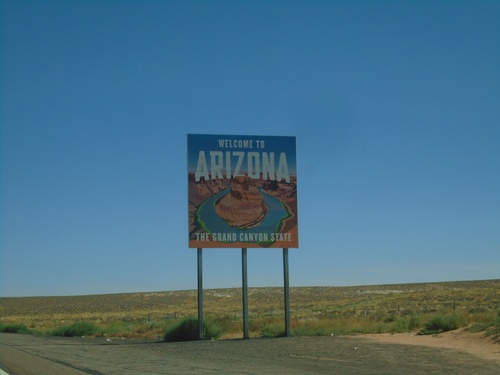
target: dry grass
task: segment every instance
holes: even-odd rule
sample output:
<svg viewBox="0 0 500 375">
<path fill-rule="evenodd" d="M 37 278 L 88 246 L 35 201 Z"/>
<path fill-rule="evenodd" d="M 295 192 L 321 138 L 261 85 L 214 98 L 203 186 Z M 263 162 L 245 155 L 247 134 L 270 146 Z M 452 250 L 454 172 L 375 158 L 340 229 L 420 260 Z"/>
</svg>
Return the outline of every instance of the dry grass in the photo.
<svg viewBox="0 0 500 375">
<path fill-rule="evenodd" d="M 292 328 L 295 334 L 307 333 L 311 334 L 403 331 L 413 324 L 423 325 L 425 319 L 433 314 L 459 314 L 469 324 L 482 324 L 487 328 L 492 319 L 497 319 L 500 312 L 500 280 L 344 287 L 295 287 L 290 289 Z M 102 328 L 106 334 L 133 337 L 157 337 L 181 318 L 197 315 L 197 291 L 171 291 L 167 292 L 137 293 L 57 297 L 38 297 L 0 298 L 0 322 L 4 324 L 24 324 L 34 331 L 46 331 L 79 321 L 91 322 Z M 254 336 L 277 333 L 283 329 L 283 289 L 278 287 L 268 288 L 249 288 L 250 332 Z M 222 327 L 227 337 L 241 336 L 242 297 L 241 289 L 229 289 L 204 290 L 204 315 Z"/>
</svg>

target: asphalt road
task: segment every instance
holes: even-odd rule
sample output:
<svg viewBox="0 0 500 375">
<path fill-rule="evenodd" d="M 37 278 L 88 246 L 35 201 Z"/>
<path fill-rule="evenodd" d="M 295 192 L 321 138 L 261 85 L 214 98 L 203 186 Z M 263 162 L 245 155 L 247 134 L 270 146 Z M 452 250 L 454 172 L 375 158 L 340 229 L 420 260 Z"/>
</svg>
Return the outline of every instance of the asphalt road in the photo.
<svg viewBox="0 0 500 375">
<path fill-rule="evenodd" d="M 11 375 L 32 375 L 125 374 L 257 374 L 265 375 L 286 374 L 427 374 L 500 374 L 500 367 L 496 362 L 489 361 L 455 350 L 406 345 L 384 344 L 356 337 L 305 337 L 265 339 L 204 341 L 169 343 L 139 340 L 129 340 L 98 338 L 65 338 L 0 333 L 0 368 Z"/>
</svg>

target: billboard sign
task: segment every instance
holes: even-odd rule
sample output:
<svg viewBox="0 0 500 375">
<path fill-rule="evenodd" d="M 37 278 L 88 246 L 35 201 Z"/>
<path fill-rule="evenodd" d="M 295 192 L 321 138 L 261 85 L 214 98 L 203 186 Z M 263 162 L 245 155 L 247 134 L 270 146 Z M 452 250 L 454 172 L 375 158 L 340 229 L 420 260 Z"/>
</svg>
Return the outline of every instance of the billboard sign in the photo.
<svg viewBox="0 0 500 375">
<path fill-rule="evenodd" d="M 188 134 L 188 170 L 189 248 L 298 248 L 297 187 L 296 138 L 291 136 L 260 136 L 208 135 Z"/>
</svg>

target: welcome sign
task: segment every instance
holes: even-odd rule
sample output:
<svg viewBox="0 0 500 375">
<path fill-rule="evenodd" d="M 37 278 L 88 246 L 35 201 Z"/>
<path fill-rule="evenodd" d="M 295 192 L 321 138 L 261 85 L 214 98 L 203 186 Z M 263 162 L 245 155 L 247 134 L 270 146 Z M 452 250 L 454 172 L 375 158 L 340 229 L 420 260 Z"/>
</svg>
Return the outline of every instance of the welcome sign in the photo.
<svg viewBox="0 0 500 375">
<path fill-rule="evenodd" d="M 200 135 L 188 133 L 188 190 L 189 212 L 189 248 L 298 248 L 296 137 L 266 136 Z"/>
</svg>

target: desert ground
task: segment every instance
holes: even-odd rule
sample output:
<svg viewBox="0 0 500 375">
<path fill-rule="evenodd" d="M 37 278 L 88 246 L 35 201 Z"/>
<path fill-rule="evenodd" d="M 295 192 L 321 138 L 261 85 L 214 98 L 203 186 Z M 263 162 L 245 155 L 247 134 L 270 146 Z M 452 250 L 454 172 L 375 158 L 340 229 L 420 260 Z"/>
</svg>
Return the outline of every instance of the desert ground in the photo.
<svg viewBox="0 0 500 375">
<path fill-rule="evenodd" d="M 404 315 L 452 310 L 469 314 L 477 314 L 500 311 L 500 279 L 491 280 L 426 283 L 333 287 L 290 287 L 290 305 L 292 319 L 318 319 L 351 315 L 356 317 L 394 315 Z M 192 290 L 72 296 L 26 297 L 0 297 L 0 322 L 7 323 L 23 322 L 34 328 L 80 320 L 99 321 L 142 321 L 158 319 L 173 319 L 197 315 L 197 290 Z M 240 316 L 242 312 L 242 288 L 204 290 L 204 311 L 206 315 L 219 315 Z M 249 287 L 249 316 L 259 317 L 283 314 L 283 287 L 267 287 L 255 288 Z"/>
<path fill-rule="evenodd" d="M 445 311 L 458 312 L 476 322 L 492 314 L 500 314 L 500 280 L 476 281 L 335 287 L 292 287 L 290 292 L 292 324 L 298 325 L 302 322 L 333 322 L 340 319 L 351 322 L 372 320 L 383 322 L 411 315 L 439 313 Z M 89 321 L 98 324 L 173 321 L 197 314 L 197 290 L 53 297 L 30 297 L 0 298 L 0 324 L 22 323 L 35 330 L 40 330 L 77 321 Z M 223 347 L 237 356 L 239 342 L 250 341 L 247 350 L 261 352 L 262 343 L 269 347 L 272 362 L 272 349 L 276 356 L 300 355 L 301 348 L 308 353 L 309 358 L 302 358 L 304 366 L 311 361 L 315 363 L 321 359 L 319 355 L 314 362 L 314 350 L 320 352 L 327 339 L 333 339 L 349 353 L 346 348 L 352 344 L 351 350 L 358 350 L 356 345 L 368 348 L 398 348 L 404 358 L 406 348 L 415 348 L 407 353 L 416 356 L 433 353 L 448 358 L 446 353 L 453 353 L 475 359 L 486 365 L 485 369 L 500 369 L 500 338 L 499 334 L 485 335 L 484 331 L 470 330 L 468 326 L 433 335 L 422 335 L 419 331 L 378 333 L 351 333 L 347 336 L 334 332 L 317 337 L 296 337 L 281 339 L 263 339 L 258 330 L 251 331 L 251 340 L 241 340 L 241 331 L 228 333 L 218 341 L 227 343 L 220 346 L 202 346 L 208 350 L 219 350 Z M 273 318 L 280 320 L 283 314 L 283 289 L 279 287 L 249 288 L 249 313 L 251 322 Z M 241 319 L 241 288 L 204 290 L 204 313 L 207 318 L 225 316 L 238 323 Z M 97 345 L 101 339 L 105 344 L 129 342 L 142 348 L 137 340 L 148 344 L 159 343 L 158 332 L 146 332 L 141 336 L 120 338 L 120 333 L 107 337 L 87 338 L 89 345 Z M 276 347 L 275 343 L 287 344 L 288 355 Z M 183 347 L 182 343 L 177 346 L 157 346 L 162 349 Z M 316 373 L 328 373 L 328 366 L 324 366 Z M 34 336 L 34 340 L 53 340 L 45 337 Z M 400 370 L 395 363 L 392 371 L 386 373 L 396 373 Z M 335 355 L 326 349 L 325 359 Z M 431 368 L 424 367 L 418 373 L 424 373 Z M 450 359 L 448 365 L 447 371 L 454 366 Z M 463 363 L 473 363 L 467 360 L 463 358 Z M 487 370 L 475 373 L 491 373 Z M 25 335 L 4 336 L 8 338 Z M 462 370 L 471 369 L 462 365 Z M 271 364 L 269 369 L 277 370 Z"/>
</svg>

